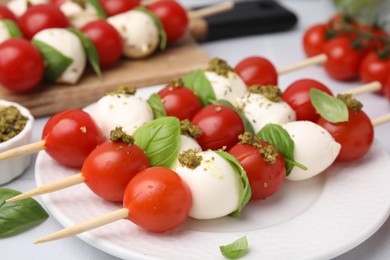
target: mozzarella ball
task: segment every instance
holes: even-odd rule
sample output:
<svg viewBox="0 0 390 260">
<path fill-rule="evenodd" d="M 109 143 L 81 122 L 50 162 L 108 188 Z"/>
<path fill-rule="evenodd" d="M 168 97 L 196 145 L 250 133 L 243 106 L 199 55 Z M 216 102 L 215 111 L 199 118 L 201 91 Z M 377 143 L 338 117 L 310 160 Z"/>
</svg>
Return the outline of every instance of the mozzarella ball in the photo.
<svg viewBox="0 0 390 260">
<path fill-rule="evenodd" d="M 197 153 L 202 157 L 200 165 L 193 169 L 187 167 L 179 163 L 174 167 L 174 171 L 178 173 L 181 178 L 185 181 L 191 190 L 193 202 L 192 207 L 189 213 L 190 217 L 198 219 L 212 219 L 225 216 L 237 210 L 239 206 L 241 195 L 243 192 L 243 187 L 238 173 L 236 173 L 230 163 L 216 153 L 210 150 Z"/>
<path fill-rule="evenodd" d="M 141 58 L 146 57 L 150 55 L 157 49 L 160 40 L 159 35 L 159 31 L 152 18 L 147 14 L 141 11 L 131 10 L 124 13 L 119 14 L 108 18 L 107 20 L 113 27 L 117 29 L 121 36 L 124 42 L 124 48 L 123 53 L 125 57 L 132 58 Z"/>
<path fill-rule="evenodd" d="M 307 167 L 309 169 L 305 170 L 295 167 L 294 167 L 290 174 L 286 179 L 296 181 L 308 179 L 313 177 L 321 173 L 329 167 L 334 161 L 340 152 L 341 144 L 337 143 L 327 130 L 316 124 L 310 121 L 296 121 L 285 124 L 283 127 L 288 132 L 295 144 L 294 157 L 295 155 L 295 161 Z"/>
<path fill-rule="evenodd" d="M 0 20 L 0 43 L 1 43 L 11 38 L 11 36 L 7 27 L 4 22 Z"/>
<path fill-rule="evenodd" d="M 274 102 L 268 99 L 260 94 L 249 92 L 242 97 L 235 100 L 234 105 L 242 111 L 250 122 L 254 129 L 256 133 L 260 131 L 265 125 L 269 123 L 282 124 L 289 122 L 296 121 L 296 116 L 295 112 L 285 101 Z"/>
<path fill-rule="evenodd" d="M 32 4 L 33 5 L 41 4 L 45 4 L 49 3 L 49 0 L 12 0 L 7 3 L 7 7 L 14 13 L 16 17 L 19 17 L 23 15 L 26 11 L 28 7 L 28 5 Z"/>
<path fill-rule="evenodd" d="M 94 6 L 87 1 L 86 0 L 85 7 L 86 8 L 84 8 L 78 4 L 70 0 L 66 0 L 65 2 L 61 4 L 60 8 L 61 10 L 68 19 L 71 25 L 76 28 L 80 28 L 84 26 L 86 24 L 92 21 L 99 19 L 99 16 L 97 11 Z"/>
<path fill-rule="evenodd" d="M 192 149 L 197 151 L 201 151 L 202 149 L 198 143 L 194 138 L 184 135 L 180 135 L 180 139 L 179 154 L 189 149 Z"/>
<path fill-rule="evenodd" d="M 65 70 L 56 81 L 58 83 L 75 84 L 79 80 L 83 73 L 86 66 L 87 58 L 82 44 L 79 38 L 73 33 L 66 29 L 58 28 L 52 28 L 48 29 L 45 29 L 37 33 L 33 38 L 33 40 L 37 40 L 42 42 L 50 46 L 56 50 L 72 60 L 71 64 Z"/>
<path fill-rule="evenodd" d="M 107 95 L 103 97 L 97 102 L 96 106 L 91 113 L 91 115 L 97 125 L 105 137 L 109 140 L 111 130 L 113 130 L 117 127 L 122 127 L 123 131 L 132 136 L 135 130 L 147 122 L 153 120 L 153 113 L 148 103 L 139 97 L 133 95 L 121 94 L 115 94 L 113 95 Z"/>
<path fill-rule="evenodd" d="M 229 71 L 226 76 L 217 74 L 216 72 L 210 71 L 205 71 L 205 75 L 211 84 L 215 94 L 217 100 L 222 99 L 232 102 L 237 99 L 245 95 L 248 91 L 247 87 L 244 82 L 235 72 Z"/>
</svg>

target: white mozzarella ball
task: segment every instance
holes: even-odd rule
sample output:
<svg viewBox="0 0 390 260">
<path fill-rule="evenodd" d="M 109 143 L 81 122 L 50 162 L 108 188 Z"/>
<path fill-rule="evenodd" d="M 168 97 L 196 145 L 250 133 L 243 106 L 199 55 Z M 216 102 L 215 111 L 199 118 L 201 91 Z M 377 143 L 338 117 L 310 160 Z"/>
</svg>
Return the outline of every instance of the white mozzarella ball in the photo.
<svg viewBox="0 0 390 260">
<path fill-rule="evenodd" d="M 7 27 L 4 22 L 0 20 L 0 43 L 1 43 L 11 38 L 11 36 Z"/>
<path fill-rule="evenodd" d="M 235 72 L 229 71 L 226 78 L 224 75 L 220 75 L 215 72 L 211 71 L 205 71 L 205 75 L 211 84 L 217 99 L 223 99 L 232 102 L 238 98 L 242 97 L 246 94 L 248 90 L 246 85 L 244 82 Z"/>
<path fill-rule="evenodd" d="M 7 7 L 14 13 L 16 17 L 19 17 L 23 15 L 26 11 L 28 7 L 28 5 L 32 4 L 33 5 L 41 4 L 45 4 L 49 3 L 49 0 L 12 0 L 7 3 Z"/>
<path fill-rule="evenodd" d="M 196 151 L 201 151 L 202 149 L 198 143 L 194 138 L 184 135 L 180 135 L 180 139 L 179 154 L 189 149 L 192 149 Z"/>
<path fill-rule="evenodd" d="M 101 98 L 97 103 L 95 108 L 91 113 L 91 115 L 97 125 L 105 137 L 109 139 L 111 130 L 113 130 L 117 127 L 122 127 L 123 131 L 131 135 L 133 134 L 135 130 L 147 122 L 153 120 L 153 113 L 148 103 L 139 97 L 133 95 L 119 94 L 115 94 L 113 95 L 107 95 Z"/>
<path fill-rule="evenodd" d="M 210 150 L 198 153 L 203 157 L 200 165 L 194 169 L 191 169 L 179 163 L 174 167 L 174 171 L 178 173 L 181 178 L 185 181 L 191 190 L 192 198 L 192 207 L 189 213 L 190 217 L 198 219 L 212 219 L 225 216 L 237 210 L 239 206 L 241 196 L 243 189 L 241 181 L 239 176 L 232 167 L 229 162 L 216 153 Z"/>
<path fill-rule="evenodd" d="M 291 122 L 296 120 L 296 116 L 295 112 L 286 102 L 282 101 L 278 102 L 274 102 L 268 99 L 260 94 L 249 92 L 242 97 L 235 100 L 234 105 L 240 109 L 245 115 L 250 122 L 254 129 L 256 133 L 260 131 L 265 125 L 271 123 L 280 124 Z"/>
<path fill-rule="evenodd" d="M 50 46 L 56 50 L 72 60 L 72 62 L 66 69 L 63 73 L 56 81 L 58 83 L 75 84 L 80 78 L 83 73 L 86 66 L 86 55 L 82 44 L 79 38 L 73 33 L 66 29 L 58 28 L 51 28 L 49 29 L 45 29 L 37 33 L 33 38 L 33 40 L 37 40 L 42 42 Z"/>
<path fill-rule="evenodd" d="M 92 21 L 99 19 L 99 16 L 97 11 L 95 7 L 87 1 L 84 8 L 78 4 L 70 0 L 66 0 L 65 2 L 61 4 L 60 8 L 61 10 L 68 19 L 71 25 L 76 28 L 80 28 L 86 24 Z"/>
<path fill-rule="evenodd" d="M 152 18 L 144 12 L 135 10 L 131 10 L 124 13 L 119 14 L 108 18 L 107 20 L 113 27 L 117 29 L 121 36 L 124 42 L 124 48 L 123 53 L 125 57 L 132 58 L 142 58 L 151 55 L 157 48 L 160 40 L 159 35 L 159 31 Z"/>
<path fill-rule="evenodd" d="M 334 161 L 340 152 L 341 144 L 337 143 L 328 131 L 322 127 L 310 121 L 296 121 L 285 124 L 283 127 L 288 132 L 295 144 L 294 157 L 295 155 L 295 161 L 307 167 L 309 169 L 305 170 L 295 167 L 294 167 L 290 174 L 286 179 L 296 181 L 308 179 L 321 173 L 329 167 Z"/>
</svg>

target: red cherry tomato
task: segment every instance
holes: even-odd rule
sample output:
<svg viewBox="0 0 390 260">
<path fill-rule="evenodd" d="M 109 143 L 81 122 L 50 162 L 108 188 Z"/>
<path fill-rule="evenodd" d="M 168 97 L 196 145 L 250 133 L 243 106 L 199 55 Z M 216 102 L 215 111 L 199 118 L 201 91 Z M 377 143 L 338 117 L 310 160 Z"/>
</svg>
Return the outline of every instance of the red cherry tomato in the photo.
<svg viewBox="0 0 390 260">
<path fill-rule="evenodd" d="M 126 189 L 123 204 L 129 211 L 128 219 L 146 230 L 154 232 L 164 232 L 172 229 L 181 224 L 188 216 L 189 211 L 192 205 L 192 195 L 186 183 L 182 181 L 180 177 L 173 171 L 169 169 L 161 167 L 152 167 L 138 173 L 130 182 Z"/>
<path fill-rule="evenodd" d="M 125 12 L 130 10 L 140 5 L 140 1 L 138 0 L 99 0 L 99 2 L 108 17 Z"/>
<path fill-rule="evenodd" d="M 286 172 L 284 160 L 281 154 L 279 153 L 274 164 L 267 163 L 256 147 L 250 145 L 238 143 L 229 150 L 229 153 L 233 155 L 239 162 L 247 174 L 250 184 L 252 192 L 251 200 L 257 200 L 264 199 L 276 193 L 280 188 L 286 177 Z M 268 143 L 264 142 L 265 147 L 269 145 Z"/>
<path fill-rule="evenodd" d="M 262 57 L 257 56 L 253 56 L 244 59 L 237 64 L 235 68 L 236 73 L 241 77 L 248 87 L 255 85 L 277 85 L 278 81 L 278 77 L 277 72 L 275 68 L 271 62 L 266 59 Z"/>
<path fill-rule="evenodd" d="M 234 146 L 238 141 L 238 136 L 244 132 L 245 128 L 241 119 L 239 115 L 232 109 L 227 106 L 214 104 L 205 107 L 196 113 L 192 120 L 192 123 L 200 127 L 202 131 L 202 134 L 197 140 L 202 149 L 205 150 L 209 149 L 216 150 L 226 147 L 227 150 Z"/>
<path fill-rule="evenodd" d="M 81 110 L 65 110 L 67 111 L 60 112 L 51 117 L 46 124 L 43 130 L 42 137 L 45 141 L 45 149 L 48 154 L 60 164 L 71 167 L 81 168 L 86 158 L 104 139 L 96 125 L 88 113 Z"/>
<path fill-rule="evenodd" d="M 324 52 L 324 47 L 326 43 L 327 39 L 326 40 L 326 35 L 328 28 L 328 26 L 324 24 L 318 24 L 310 27 L 305 31 L 303 38 L 303 47 L 305 54 L 309 57 L 310 57 L 321 54 Z"/>
<path fill-rule="evenodd" d="M 0 44 L 0 84 L 12 91 L 19 92 L 24 92 L 35 88 L 41 81 L 43 77 L 45 69 L 43 59 L 38 49 L 28 41 L 24 39 L 12 38 Z"/>
<path fill-rule="evenodd" d="M 328 94 L 334 96 L 331 90 L 323 84 L 315 80 L 311 79 L 302 79 L 294 82 L 288 86 L 282 95 L 282 99 L 289 104 L 296 114 L 296 120 L 307 120 L 315 122 L 319 119 L 319 114 L 317 114 L 315 109 L 311 102 L 310 95 L 310 89 L 315 88 L 320 90 Z"/>
<path fill-rule="evenodd" d="M 132 178 L 139 172 L 149 167 L 149 162 L 144 151 L 140 149 L 136 144 L 128 145 L 122 142 L 118 142 L 106 141 L 91 152 L 84 162 L 81 173 L 87 186 L 97 195 L 109 201 L 115 202 L 119 202 L 123 201 L 125 188 Z"/>
<path fill-rule="evenodd" d="M 345 37 L 338 37 L 329 41 L 325 46 L 324 52 L 328 58 L 324 64 L 324 67 L 327 73 L 333 78 L 346 81 L 349 80 L 353 80 L 357 78 L 359 73 L 359 68 L 362 57 L 361 53 L 356 49 L 353 48 L 349 39 Z"/>
<path fill-rule="evenodd" d="M 50 0 L 50 3 L 57 5 L 59 7 L 65 2 L 68 0 Z"/>
<path fill-rule="evenodd" d="M 365 55 L 372 51 L 376 51 L 382 49 L 385 45 L 384 41 L 377 38 L 375 37 L 380 37 L 384 39 L 388 38 L 389 36 L 386 31 L 385 32 L 382 28 L 368 25 L 360 25 L 358 28 L 361 33 L 365 32 L 373 35 L 374 37 L 370 38 L 366 37 L 359 42 L 363 51 Z"/>
<path fill-rule="evenodd" d="M 0 5 L 0 19 L 6 19 L 11 20 L 15 22 L 17 22 L 17 19 L 15 15 L 8 7 L 4 5 Z"/>
<path fill-rule="evenodd" d="M 51 28 L 65 28 L 70 26 L 68 21 L 66 17 L 62 12 L 59 7 L 54 4 L 39 4 L 30 6 L 26 11 L 19 19 L 18 23 L 21 30 L 23 34 L 27 39 L 31 39 L 35 34 L 44 29 Z"/>
<path fill-rule="evenodd" d="M 179 118 L 179 120 L 184 120 L 186 119 L 191 120 L 196 113 L 202 108 L 202 104 L 196 95 L 189 89 L 183 86 L 173 86 L 171 83 L 158 92 L 158 94 L 162 100 L 167 114 L 167 116 L 173 116 Z"/>
<path fill-rule="evenodd" d="M 361 63 L 360 68 L 360 77 L 361 81 L 365 83 L 369 83 L 374 81 L 378 81 L 382 84 L 382 88 L 385 85 L 387 77 L 390 75 L 390 57 L 388 57 L 384 59 L 380 59 L 377 54 L 373 51 L 364 57 L 364 58 Z M 383 93 L 383 91 L 379 92 Z"/>
<path fill-rule="evenodd" d="M 122 38 L 117 30 L 110 24 L 104 20 L 97 20 L 89 23 L 84 26 L 80 29 L 92 42 L 96 48 L 99 58 L 99 62 L 102 67 L 107 67 L 112 65 L 116 63 L 119 59 L 123 51 L 124 46 Z"/>
<path fill-rule="evenodd" d="M 348 122 L 334 123 L 329 122 L 322 118 L 318 119 L 317 123 L 324 128 L 334 137 L 337 142 L 341 144 L 341 149 L 336 161 L 349 161 L 356 160 L 364 156 L 369 150 L 373 142 L 374 136 L 374 129 L 370 119 L 363 111 L 355 112 L 349 110 L 349 118 Z"/>
<path fill-rule="evenodd" d="M 188 19 L 186 10 L 177 2 L 173 0 L 159 0 L 161 1 L 156 1 L 150 5 L 148 7 L 151 11 L 159 17 L 162 23 L 167 36 L 167 43 L 173 43 L 181 39 L 185 34 L 187 30 L 188 26 Z"/>
</svg>

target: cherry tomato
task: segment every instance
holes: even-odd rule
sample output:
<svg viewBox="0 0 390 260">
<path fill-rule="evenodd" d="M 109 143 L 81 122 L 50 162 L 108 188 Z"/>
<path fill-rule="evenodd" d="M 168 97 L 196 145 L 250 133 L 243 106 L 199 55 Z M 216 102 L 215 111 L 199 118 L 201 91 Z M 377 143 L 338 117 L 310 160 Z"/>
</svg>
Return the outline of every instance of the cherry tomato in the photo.
<svg viewBox="0 0 390 260">
<path fill-rule="evenodd" d="M 296 120 L 307 120 L 315 122 L 319 119 L 319 114 L 317 114 L 315 109 L 311 102 L 310 95 L 310 89 L 315 88 L 320 90 L 328 94 L 334 96 L 331 90 L 323 84 L 315 80 L 311 79 L 302 79 L 294 82 L 290 84 L 282 94 L 282 99 L 289 104 L 296 114 Z"/>
<path fill-rule="evenodd" d="M 244 59 L 237 64 L 235 68 L 236 73 L 241 77 L 248 87 L 255 85 L 277 85 L 278 81 L 278 77 L 277 72 L 275 68 L 271 62 L 266 59 L 262 57 L 256 56 L 252 56 Z"/>
<path fill-rule="evenodd" d="M 28 41 L 24 39 L 12 38 L 0 44 L 0 84 L 12 91 L 19 92 L 24 92 L 35 88 L 41 81 L 44 74 L 45 68 L 43 59 L 38 49 Z"/>
<path fill-rule="evenodd" d="M 227 150 L 234 146 L 238 141 L 238 136 L 244 132 L 245 128 L 241 119 L 239 115 L 232 109 L 224 105 L 220 105 L 215 104 L 204 107 L 196 113 L 192 120 L 192 123 L 200 127 L 202 131 L 202 134 L 197 140 L 202 149 L 205 150 L 209 149 L 216 150 L 226 147 Z"/>
<path fill-rule="evenodd" d="M 354 112 L 349 109 L 349 120 L 346 122 L 336 123 L 332 123 L 327 121 L 321 117 L 316 123 L 321 126 L 327 130 L 334 137 L 337 142 L 341 144 L 341 149 L 336 161 L 349 161 L 356 160 L 364 156 L 369 150 L 373 142 L 374 136 L 374 129 L 370 119 L 363 111 Z"/>
<path fill-rule="evenodd" d="M 360 25 L 354 18 L 345 14 L 339 13 L 337 13 L 328 20 L 327 24 L 328 28 L 334 30 L 339 31 L 344 29 L 345 25 L 349 26 L 353 26 L 351 27 L 358 29 Z M 341 34 L 344 36 L 354 37 L 356 36 L 354 33 L 348 32 Z"/>
<path fill-rule="evenodd" d="M 19 19 L 18 23 L 21 30 L 23 34 L 27 39 L 31 39 L 36 33 L 44 29 L 51 28 L 65 28 L 70 26 L 68 20 L 59 7 L 54 4 L 39 4 L 30 6 L 26 11 Z"/>
<path fill-rule="evenodd" d="M 104 139 L 98 128 L 89 114 L 81 110 L 65 110 L 67 111 L 60 112 L 51 117 L 46 124 L 43 130 L 42 137 L 45 141 L 45 150 L 51 157 L 61 164 L 70 167 L 81 168 L 85 160 L 92 150 L 105 140 Z"/>
<path fill-rule="evenodd" d="M 324 48 L 327 40 L 326 38 L 326 34 L 328 29 L 328 26 L 324 24 L 317 24 L 308 28 L 305 32 L 303 38 L 303 47 L 305 54 L 309 57 L 310 57 L 321 54 L 324 52 Z"/>
<path fill-rule="evenodd" d="M 151 11 L 159 17 L 162 23 L 167 36 L 167 43 L 173 43 L 181 39 L 185 34 L 187 30 L 188 26 L 188 19 L 186 10 L 177 2 L 173 0 L 159 0 L 161 1 L 156 1 L 150 5 L 148 7 Z"/>
<path fill-rule="evenodd" d="M 158 94 L 162 100 L 167 114 L 167 116 L 173 116 L 179 118 L 179 120 L 184 120 L 186 119 L 191 120 L 196 113 L 202 108 L 202 104 L 198 98 L 191 90 L 187 88 L 182 85 L 178 86 L 174 86 L 173 84 L 169 84 L 158 92 Z"/>
<path fill-rule="evenodd" d="M 4 5 L 0 5 L 0 19 L 6 19 L 11 20 L 15 22 L 17 22 L 17 19 L 15 15 L 8 7 Z"/>
<path fill-rule="evenodd" d="M 128 219 L 145 229 L 154 232 L 164 232 L 173 229 L 187 219 L 189 211 L 192 205 L 192 198 L 190 190 L 185 182 L 173 171 L 169 169 L 161 167 L 151 167 L 140 172 L 131 180 L 126 188 L 124 197 L 123 206 L 129 210 Z"/>
<path fill-rule="evenodd" d="M 384 41 L 377 38 L 373 38 L 365 37 L 359 43 L 361 46 L 365 55 L 371 52 L 372 51 L 376 51 L 382 49 L 385 45 Z M 386 31 L 379 27 L 367 25 L 362 25 L 358 28 L 360 32 L 365 32 L 371 34 L 376 37 L 380 37 L 384 39 L 388 38 L 389 36 Z"/>
<path fill-rule="evenodd" d="M 140 1 L 138 0 L 99 0 L 99 2 L 105 12 L 107 16 L 111 16 L 125 12 L 130 10 L 140 5 Z"/>
<path fill-rule="evenodd" d="M 382 88 L 384 86 L 387 78 L 390 73 L 390 57 L 388 57 L 384 59 L 379 58 L 377 54 L 373 51 L 364 57 L 364 58 L 361 63 L 360 68 L 360 77 L 361 81 L 365 83 L 369 83 L 374 81 L 378 81 L 382 84 Z M 379 92 L 383 93 L 383 90 Z"/>
<path fill-rule="evenodd" d="M 89 23 L 82 27 L 81 30 L 92 42 L 96 48 L 99 58 L 99 62 L 102 67 L 106 67 L 110 66 L 114 64 L 119 60 L 121 56 L 123 51 L 124 45 L 122 38 L 117 30 L 110 24 L 104 20 L 97 20 Z"/>
<path fill-rule="evenodd" d="M 139 172 L 149 167 L 149 162 L 144 151 L 134 144 L 130 145 L 120 142 L 106 141 L 93 150 L 86 159 L 84 163 L 81 171 L 87 186 L 97 195 L 109 201 L 115 202 L 119 202 L 123 201 L 125 188 L 132 178 Z"/>
<path fill-rule="evenodd" d="M 327 73 L 333 78 L 346 81 L 353 80 L 357 78 L 359 73 L 359 68 L 362 57 L 361 53 L 356 49 L 353 48 L 350 40 L 346 37 L 337 37 L 327 42 L 325 46 L 324 53 L 326 54 L 327 58 L 324 64 L 324 67 Z"/>
<path fill-rule="evenodd" d="M 59 7 L 68 0 L 50 0 L 50 3 L 57 5 Z"/>
<path fill-rule="evenodd" d="M 251 200 L 257 200 L 264 199 L 276 193 L 280 188 L 286 177 L 286 172 L 284 160 L 282 156 L 279 152 L 275 162 L 273 164 L 266 162 L 265 158 L 260 154 L 259 149 L 251 145 L 238 143 L 229 150 L 229 153 L 233 155 L 239 162 L 247 174 L 252 192 Z M 264 142 L 263 146 L 268 146 L 271 144 Z"/>
</svg>

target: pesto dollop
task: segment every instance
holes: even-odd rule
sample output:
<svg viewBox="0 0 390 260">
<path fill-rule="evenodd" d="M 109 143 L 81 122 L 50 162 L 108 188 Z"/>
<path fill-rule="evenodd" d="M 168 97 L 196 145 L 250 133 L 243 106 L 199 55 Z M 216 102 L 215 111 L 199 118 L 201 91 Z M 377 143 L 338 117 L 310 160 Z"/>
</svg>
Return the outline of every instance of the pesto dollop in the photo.
<svg viewBox="0 0 390 260">
<path fill-rule="evenodd" d="M 234 72 L 233 68 L 229 66 L 229 64 L 224 60 L 218 58 L 214 58 L 209 61 L 209 65 L 207 69 L 207 71 L 211 71 L 221 76 L 228 77 L 228 73 L 230 72 Z"/>
<path fill-rule="evenodd" d="M 348 108 L 355 112 L 359 112 L 362 109 L 363 105 L 363 104 L 356 99 L 352 97 L 352 94 L 338 94 L 336 98 L 342 101 L 346 104 Z"/>
<path fill-rule="evenodd" d="M 27 116 L 22 115 L 20 111 L 14 106 L 6 106 L 0 108 L 0 142 L 4 142 L 12 138 L 21 132 L 24 128 L 28 120 Z"/>
<path fill-rule="evenodd" d="M 277 148 L 272 145 L 267 143 L 262 139 L 259 137 L 248 132 L 244 132 L 246 133 L 240 135 L 239 138 L 240 143 L 246 145 L 250 145 L 256 148 L 261 156 L 263 157 L 265 162 L 269 164 L 275 164 L 278 155 L 278 151 Z"/>
<path fill-rule="evenodd" d="M 282 97 L 282 93 L 279 87 L 272 85 L 266 85 L 262 86 L 258 85 L 254 85 L 248 88 L 251 93 L 259 94 L 262 95 L 269 100 L 275 102 L 279 102 L 282 100 L 281 95 Z"/>
</svg>

